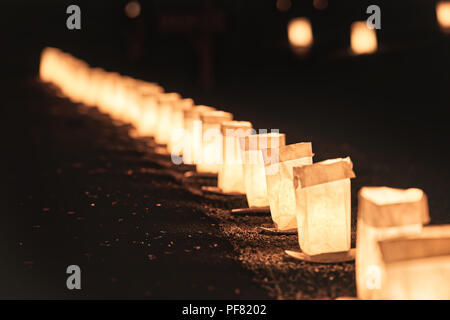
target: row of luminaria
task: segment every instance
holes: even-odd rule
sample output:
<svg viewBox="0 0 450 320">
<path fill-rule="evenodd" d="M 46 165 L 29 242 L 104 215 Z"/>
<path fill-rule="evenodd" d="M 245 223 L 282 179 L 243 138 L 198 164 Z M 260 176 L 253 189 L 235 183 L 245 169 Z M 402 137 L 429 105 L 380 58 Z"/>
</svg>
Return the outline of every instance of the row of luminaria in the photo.
<svg viewBox="0 0 450 320">
<path fill-rule="evenodd" d="M 86 63 L 54 48 L 46 48 L 41 55 L 40 76 L 43 81 L 54 83 L 65 96 L 78 103 L 96 107 L 116 119 L 132 123 L 139 136 L 153 136 L 157 143 L 166 145 L 175 162 L 196 165 L 198 174 L 218 174 L 217 191 L 226 194 L 245 194 L 250 209 L 270 208 L 270 213 L 277 231 L 297 230 L 301 258 L 307 261 L 332 263 L 356 258 L 357 295 L 361 299 L 450 299 L 450 225 L 423 227 L 429 220 L 427 198 L 422 190 L 414 188 L 405 190 L 386 187 L 364 187 L 359 191 L 358 206 L 356 250 L 351 248 L 351 196 L 350 179 L 356 177 L 349 157 L 313 163 L 312 143 L 308 142 L 285 145 L 285 134 L 278 132 L 256 132 L 249 121 L 234 121 L 232 114 L 212 107 L 195 105 L 192 99 L 182 97 L 176 93 L 166 93 L 161 86 L 97 68 L 92 68 Z"/>
</svg>

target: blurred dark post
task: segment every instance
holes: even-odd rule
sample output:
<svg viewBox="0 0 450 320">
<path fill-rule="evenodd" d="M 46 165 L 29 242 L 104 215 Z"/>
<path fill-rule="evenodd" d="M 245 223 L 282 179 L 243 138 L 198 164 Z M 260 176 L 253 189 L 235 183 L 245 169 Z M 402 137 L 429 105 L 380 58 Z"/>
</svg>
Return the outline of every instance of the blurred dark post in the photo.
<svg viewBox="0 0 450 320">
<path fill-rule="evenodd" d="M 221 32 L 225 31 L 225 16 L 223 11 L 214 9 L 211 0 L 203 0 L 202 7 L 199 11 L 188 13 L 163 13 L 159 16 L 158 23 L 158 28 L 161 33 L 176 33 L 191 36 L 195 42 L 197 50 L 198 62 L 198 72 L 201 84 L 203 88 L 210 88 L 214 85 L 213 66 L 213 48 L 214 46 L 213 37 L 216 32 Z"/>
</svg>

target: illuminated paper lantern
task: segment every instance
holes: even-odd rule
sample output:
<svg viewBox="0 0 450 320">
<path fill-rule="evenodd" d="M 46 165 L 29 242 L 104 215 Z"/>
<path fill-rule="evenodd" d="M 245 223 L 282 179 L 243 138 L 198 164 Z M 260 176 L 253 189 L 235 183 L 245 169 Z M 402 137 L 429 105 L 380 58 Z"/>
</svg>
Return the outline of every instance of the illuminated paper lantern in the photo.
<svg viewBox="0 0 450 320">
<path fill-rule="evenodd" d="M 276 156 L 275 162 L 270 160 L 268 152 L 264 153 L 266 166 L 265 166 L 267 190 L 272 219 L 276 227 L 279 231 L 283 231 L 297 229 L 297 225 L 296 208 L 293 172 L 293 167 L 298 167 L 304 165 L 309 165 L 313 163 L 312 159 L 313 155 L 312 150 L 312 146 L 310 142 L 282 146 L 275 152 Z"/>
<path fill-rule="evenodd" d="M 208 173 L 217 174 L 219 170 L 219 167 L 222 162 L 222 141 L 221 124 L 222 122 L 232 120 L 233 116 L 231 113 L 217 110 L 212 111 L 205 111 L 200 114 L 200 118 L 202 123 L 202 156 L 201 160 L 197 165 L 197 172 L 202 173 Z"/>
<path fill-rule="evenodd" d="M 450 30 L 450 1 L 438 1 L 436 5 L 436 14 L 437 20 L 441 28 L 444 32 L 449 32 Z"/>
<path fill-rule="evenodd" d="M 156 142 L 160 144 L 167 144 L 170 140 L 172 128 L 171 117 L 172 109 L 172 105 L 176 102 L 182 98 L 178 93 L 163 93 L 158 96 L 158 112 L 157 131 L 155 137 Z"/>
<path fill-rule="evenodd" d="M 288 25 L 288 37 L 290 44 L 294 51 L 299 52 L 307 51 L 311 47 L 313 43 L 313 34 L 311 24 L 308 18 L 295 18 L 290 21 Z"/>
<path fill-rule="evenodd" d="M 268 207 L 269 203 L 265 173 L 265 167 L 263 155 L 263 152 L 268 152 L 268 149 L 275 149 L 285 145 L 285 134 L 272 132 L 273 133 L 268 133 L 251 135 L 240 138 L 240 143 L 242 152 L 244 173 L 245 188 L 247 201 L 250 208 L 255 208 Z"/>
<path fill-rule="evenodd" d="M 355 21 L 351 26 L 351 49 L 353 53 L 358 55 L 361 54 L 370 54 L 376 52 L 377 48 L 377 39 L 375 29 L 369 29 L 366 21 Z"/>
<path fill-rule="evenodd" d="M 155 94 L 141 94 L 140 101 L 141 115 L 136 128 L 140 136 L 150 136 L 154 137 L 157 131 L 158 111 L 158 96 Z"/>
<path fill-rule="evenodd" d="M 379 245 L 381 256 L 383 271 L 380 299 L 423 300 L 450 300 L 450 225 L 444 225 L 442 226 L 436 226 L 424 227 L 420 234 L 401 238 L 380 241 Z"/>
<path fill-rule="evenodd" d="M 384 187 L 365 187 L 360 190 L 358 198 L 357 238 L 356 269 L 356 277 L 358 297 L 362 299 L 374 299 L 378 298 L 382 275 L 380 253 L 378 249 L 377 242 L 383 240 L 421 232 L 423 224 L 429 222 L 427 199 L 422 190 L 414 188 L 408 189 L 399 189 Z"/>
<path fill-rule="evenodd" d="M 175 102 L 172 106 L 172 111 L 171 115 L 172 117 L 171 121 L 172 125 L 171 137 L 168 143 L 168 151 L 173 155 L 177 156 L 181 156 L 183 151 L 184 135 L 185 135 L 184 124 L 184 112 L 194 107 L 194 102 L 192 98 L 187 98 Z"/>
<path fill-rule="evenodd" d="M 252 124 L 247 121 L 224 121 L 221 126 L 221 130 L 223 138 L 223 145 L 222 164 L 220 167 L 218 175 L 218 186 L 221 191 L 225 193 L 238 193 L 245 194 L 245 187 L 242 158 L 239 138 L 252 134 Z"/>
<path fill-rule="evenodd" d="M 353 165 L 349 157 L 323 161 L 315 164 L 302 166 L 293 168 L 295 193 L 296 197 L 296 210 L 298 226 L 298 237 L 301 250 L 309 256 L 336 252 L 344 252 L 350 250 L 351 238 L 351 197 L 350 178 L 354 178 Z"/>
<path fill-rule="evenodd" d="M 60 61 L 61 52 L 58 48 L 47 47 L 42 51 L 41 56 L 39 74 L 42 81 L 51 82 L 56 81 L 57 74 Z"/>
<path fill-rule="evenodd" d="M 201 105 L 192 107 L 191 109 L 184 110 L 184 122 L 185 138 L 183 142 L 183 163 L 191 165 L 201 162 L 202 152 L 202 122 L 199 116 L 204 112 L 208 111 L 217 110 L 215 108 L 208 106 Z"/>
</svg>

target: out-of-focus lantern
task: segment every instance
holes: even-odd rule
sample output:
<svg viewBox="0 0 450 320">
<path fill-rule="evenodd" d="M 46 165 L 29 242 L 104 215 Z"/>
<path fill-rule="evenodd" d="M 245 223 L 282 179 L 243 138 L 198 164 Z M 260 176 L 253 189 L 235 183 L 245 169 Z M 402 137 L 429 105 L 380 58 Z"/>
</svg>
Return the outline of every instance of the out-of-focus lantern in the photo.
<svg viewBox="0 0 450 320">
<path fill-rule="evenodd" d="M 244 173 L 245 189 L 248 204 L 250 208 L 256 208 L 269 207 L 269 201 L 267 193 L 267 187 L 265 175 L 265 168 L 263 152 L 270 152 L 270 149 L 277 149 L 281 146 L 284 146 L 286 141 L 285 134 L 272 132 L 270 133 L 258 134 L 241 137 L 240 142 L 242 152 Z M 275 157 L 270 158 L 275 161 Z"/>
<path fill-rule="evenodd" d="M 447 33 L 450 32 L 450 1 L 438 1 L 436 5 L 436 14 L 437 20 L 442 30 Z"/>
<path fill-rule="evenodd" d="M 185 138 L 183 144 L 183 163 L 185 164 L 192 165 L 200 162 L 202 155 L 202 124 L 200 116 L 203 112 L 216 110 L 214 108 L 209 106 L 199 105 L 184 111 L 184 122 Z"/>
<path fill-rule="evenodd" d="M 164 92 L 163 88 L 155 83 L 140 81 L 137 88 L 139 94 L 140 116 L 137 122 L 136 128 L 139 135 L 142 136 L 156 136 L 158 114 L 158 96 Z"/>
<path fill-rule="evenodd" d="M 170 140 L 172 129 L 171 117 L 172 109 L 173 104 L 180 100 L 181 96 L 177 93 L 163 93 L 158 96 L 158 105 L 159 103 L 158 109 L 158 113 L 157 130 L 155 138 L 156 142 L 160 144 L 167 144 Z"/>
<path fill-rule="evenodd" d="M 213 111 L 204 111 L 200 116 L 202 123 L 202 155 L 201 162 L 197 163 L 197 172 L 202 173 L 206 173 L 217 174 L 221 163 L 222 163 L 222 139 L 221 126 L 222 122 L 232 120 L 233 116 L 231 113 L 217 110 Z"/>
<path fill-rule="evenodd" d="M 146 95 L 148 94 L 142 94 L 140 98 L 141 115 L 137 123 L 136 127 L 137 131 L 140 136 L 155 136 L 156 132 L 158 116 L 158 109 L 157 96 L 152 94 Z"/>
<path fill-rule="evenodd" d="M 267 190 L 270 207 L 271 216 L 277 230 L 282 231 L 297 229 L 296 205 L 295 198 L 295 194 L 293 178 L 293 167 L 312 164 L 312 146 L 310 142 L 306 142 L 283 146 L 281 146 L 275 154 L 278 159 L 271 161 L 269 152 L 263 153 L 265 163 Z"/>
<path fill-rule="evenodd" d="M 290 44 L 292 48 L 295 52 L 304 52 L 308 50 L 313 44 L 313 34 L 311 24 L 308 18 L 295 18 L 290 21 L 288 25 L 288 37 Z"/>
<path fill-rule="evenodd" d="M 401 238 L 380 241 L 379 245 L 381 256 L 383 271 L 380 299 L 423 300 L 450 300 L 450 225 L 444 225 L 442 226 L 436 226 L 424 227 L 422 232 L 418 235 L 414 235 Z"/>
<path fill-rule="evenodd" d="M 220 167 L 218 175 L 218 188 L 224 193 L 236 193 L 245 194 L 245 186 L 243 169 L 243 165 L 239 140 L 240 137 L 252 134 L 252 124 L 247 121 L 224 121 L 221 126 L 221 130 L 223 138 L 223 147 L 222 164 Z"/>
<path fill-rule="evenodd" d="M 184 126 L 184 112 L 194 107 L 194 101 L 190 98 L 185 98 L 174 103 L 172 109 L 172 121 L 171 119 L 172 126 L 172 130 L 169 142 L 168 143 L 168 150 L 172 155 L 177 156 L 181 156 L 183 151 L 183 145 L 185 133 Z"/>
<path fill-rule="evenodd" d="M 296 209 L 300 249 L 308 256 L 337 252 L 345 252 L 350 250 L 351 240 L 351 197 L 350 178 L 354 178 L 353 165 L 349 157 L 323 161 L 310 165 L 305 165 L 293 168 L 295 193 L 296 197 Z"/>
<path fill-rule="evenodd" d="M 370 54 L 376 52 L 377 48 L 377 40 L 376 33 L 375 29 L 369 29 L 366 21 L 355 21 L 351 26 L 351 40 L 350 38 L 352 52 L 357 55 L 362 54 Z"/>
<path fill-rule="evenodd" d="M 408 189 L 399 189 L 384 187 L 365 187 L 360 190 L 358 202 L 357 237 L 356 268 L 356 280 L 358 297 L 362 299 L 375 299 L 379 297 L 382 275 L 381 262 L 381 258 L 377 243 L 379 241 L 411 234 L 418 234 L 422 229 L 422 224 L 429 222 L 427 199 L 422 190 L 414 188 Z"/>
</svg>

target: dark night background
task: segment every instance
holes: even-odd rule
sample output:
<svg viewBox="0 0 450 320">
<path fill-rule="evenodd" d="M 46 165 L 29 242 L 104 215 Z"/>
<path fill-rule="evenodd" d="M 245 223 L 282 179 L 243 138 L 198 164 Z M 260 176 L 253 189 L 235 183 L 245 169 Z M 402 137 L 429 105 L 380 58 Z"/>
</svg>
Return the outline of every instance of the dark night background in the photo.
<svg viewBox="0 0 450 320">
<path fill-rule="evenodd" d="M 59 150 L 33 142 L 35 121 L 32 104 L 38 99 L 29 88 L 38 76 L 40 53 L 45 46 L 54 46 L 86 61 L 93 66 L 161 84 L 168 92 L 175 91 L 186 97 L 192 97 L 196 103 L 209 105 L 232 112 L 237 120 L 250 120 L 256 128 L 277 128 L 287 134 L 287 142 L 312 141 L 316 161 L 348 155 L 352 157 L 358 178 L 353 185 L 353 198 L 362 185 L 386 185 L 394 187 L 420 187 L 428 194 L 432 223 L 450 223 L 450 215 L 448 158 L 450 78 L 450 37 L 439 30 L 435 14 L 435 1 L 412 0 L 358 1 L 329 0 L 326 10 L 315 10 L 311 1 L 292 0 L 292 7 L 286 12 L 277 11 L 275 0 L 226 0 L 218 1 L 188 0 L 142 0 L 142 14 L 136 19 L 128 19 L 123 12 L 126 1 L 33 1 L 15 0 L 1 3 L 0 24 L 2 71 L 1 75 L 3 126 L 6 130 L 4 148 L 6 163 L 4 192 L 6 205 L 2 227 L 7 238 L 2 242 L 6 256 L 18 256 L 13 230 L 24 233 L 17 203 L 32 190 L 53 190 L 51 183 L 40 179 L 39 171 L 50 166 L 41 157 L 44 149 L 52 154 L 50 162 L 58 157 Z M 380 5 L 382 29 L 377 31 L 379 50 L 374 55 L 352 56 L 348 53 L 350 25 L 353 21 L 367 19 L 366 8 L 372 4 Z M 315 43 L 310 55 L 298 58 L 289 47 L 286 30 L 288 20 L 298 16 L 306 16 L 312 21 Z M 67 30 L 65 10 L 70 3 L 80 5 L 82 30 Z M 12 267 L 1 261 L 12 282 L 18 286 L 22 279 L 19 270 L 14 277 Z M 19 297 L 28 296 L 7 285 L 0 288 L 2 297 L 9 297 L 10 292 Z M 174 26 L 166 21 L 173 15 L 178 23 Z M 130 291 L 129 296 L 140 296 Z"/>
</svg>

